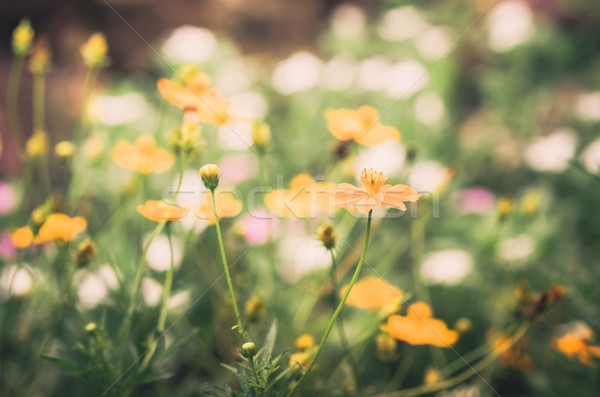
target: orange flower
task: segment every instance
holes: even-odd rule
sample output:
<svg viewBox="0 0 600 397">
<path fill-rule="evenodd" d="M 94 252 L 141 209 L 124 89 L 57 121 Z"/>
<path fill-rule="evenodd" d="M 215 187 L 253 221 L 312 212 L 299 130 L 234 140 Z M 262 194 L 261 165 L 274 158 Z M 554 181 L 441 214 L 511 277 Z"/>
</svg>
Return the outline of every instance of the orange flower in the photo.
<svg viewBox="0 0 600 397">
<path fill-rule="evenodd" d="M 233 197 L 229 197 L 224 193 L 217 193 L 216 204 L 217 213 L 220 219 L 224 217 L 233 217 L 239 214 L 242 209 L 242 203 Z M 196 216 L 210 224 L 214 224 L 215 220 L 212 203 L 212 196 L 210 192 L 203 194 L 202 198 L 201 205 L 197 207 Z"/>
<path fill-rule="evenodd" d="M 406 316 L 397 315 L 393 315 L 388 318 L 388 322 L 380 327 L 382 330 L 387 332 L 396 339 L 401 340 L 413 345 L 417 345 L 428 344 L 443 347 L 451 347 L 458 339 L 458 332 L 448 329 L 447 325 L 441 320 L 433 318 L 431 309 L 425 302 L 416 302 L 409 307 Z"/>
<path fill-rule="evenodd" d="M 87 228 L 87 222 L 84 218 L 79 216 L 71 218 L 67 215 L 60 213 L 56 213 L 48 216 L 34 240 L 35 244 L 39 244 L 54 240 L 71 241 L 75 239 L 77 235 Z"/>
<path fill-rule="evenodd" d="M 186 79 L 185 86 L 166 79 L 161 79 L 157 82 L 159 91 L 165 100 L 180 108 L 186 113 L 195 112 L 198 117 L 198 121 L 215 124 L 219 126 L 224 124 L 232 119 L 229 109 L 231 105 L 231 101 L 223 96 L 216 88 L 210 88 L 210 78 L 206 75 L 202 73 L 197 73 Z"/>
<path fill-rule="evenodd" d="M 186 212 L 187 212 L 185 207 L 181 207 L 175 204 L 171 204 L 163 201 L 148 200 L 144 205 L 137 205 L 137 211 L 144 216 L 149 219 L 159 223 L 164 220 L 173 221 L 178 220 L 185 216 Z"/>
<path fill-rule="evenodd" d="M 525 336 L 521 338 L 513 345 L 507 348 L 506 344 L 511 342 L 511 335 L 505 334 L 492 333 L 492 338 L 494 338 L 491 343 L 492 349 L 495 353 L 500 353 L 499 360 L 502 366 L 515 369 L 526 373 L 531 371 L 534 365 L 532 357 L 527 352 L 529 345 L 529 339 Z"/>
<path fill-rule="evenodd" d="M 383 173 L 374 171 L 371 167 L 369 170 L 365 169 L 361 172 L 360 179 L 364 189 L 359 188 L 347 183 L 337 184 L 330 193 L 332 196 L 335 206 L 344 208 L 350 211 L 355 211 L 363 213 L 367 213 L 371 210 L 381 206 L 385 208 L 397 208 L 404 211 L 406 210 L 405 201 L 416 202 L 420 196 L 415 190 L 405 185 L 383 185 L 387 178 Z"/>
<path fill-rule="evenodd" d="M 600 346 L 590 345 L 594 337 L 594 333 L 585 323 L 577 322 L 575 326 L 573 326 L 571 330 L 558 337 L 554 337 L 552 340 L 552 346 L 557 350 L 571 358 L 577 356 L 580 362 L 591 367 L 593 365 L 592 360 L 593 357 L 600 359 Z"/>
<path fill-rule="evenodd" d="M 160 173 L 165 171 L 172 167 L 175 160 L 174 156 L 169 152 L 157 146 L 154 138 L 149 136 L 143 136 L 138 138 L 134 145 L 124 140 L 119 140 L 114 147 L 112 157 L 116 164 L 124 168 L 144 174 L 148 174 L 153 172 Z"/>
<path fill-rule="evenodd" d="M 33 234 L 31 230 L 28 226 L 24 226 L 15 230 L 12 234 L 12 241 L 13 245 L 17 248 L 26 248 L 30 246 L 33 242 L 34 238 Z"/>
<path fill-rule="evenodd" d="M 403 291 L 397 287 L 391 285 L 381 278 L 373 277 L 366 277 L 355 284 L 348 297 L 345 304 L 365 309 L 380 309 L 394 304 L 403 297 Z M 340 292 L 340 297 L 343 296 L 348 286 L 344 286 Z"/>
<path fill-rule="evenodd" d="M 325 117 L 327 121 L 329 131 L 338 139 L 343 141 L 352 140 L 366 146 L 374 146 L 390 140 L 399 140 L 400 134 L 396 128 L 390 126 L 386 126 L 379 123 L 379 114 L 375 109 L 369 106 L 363 106 L 356 111 L 348 109 L 329 109 L 325 111 Z"/>
<path fill-rule="evenodd" d="M 315 182 L 309 174 L 300 174 L 292 179 L 289 189 L 274 190 L 266 194 L 264 198 L 264 202 L 270 212 L 280 217 L 291 218 L 306 218 L 317 215 L 319 213 L 330 213 L 333 209 L 330 202 L 328 193 L 333 185 Z"/>
</svg>

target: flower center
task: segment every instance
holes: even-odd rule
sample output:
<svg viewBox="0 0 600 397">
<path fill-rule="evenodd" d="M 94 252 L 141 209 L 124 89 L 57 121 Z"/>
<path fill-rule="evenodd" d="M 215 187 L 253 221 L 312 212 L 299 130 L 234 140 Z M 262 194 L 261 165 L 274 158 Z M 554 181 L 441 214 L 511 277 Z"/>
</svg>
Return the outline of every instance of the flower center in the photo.
<svg viewBox="0 0 600 397">
<path fill-rule="evenodd" d="M 368 169 L 365 169 L 361 172 L 360 179 L 366 191 L 370 195 L 374 195 L 378 193 L 381 187 L 388 178 L 381 172 L 377 172 L 372 168 Z"/>
</svg>

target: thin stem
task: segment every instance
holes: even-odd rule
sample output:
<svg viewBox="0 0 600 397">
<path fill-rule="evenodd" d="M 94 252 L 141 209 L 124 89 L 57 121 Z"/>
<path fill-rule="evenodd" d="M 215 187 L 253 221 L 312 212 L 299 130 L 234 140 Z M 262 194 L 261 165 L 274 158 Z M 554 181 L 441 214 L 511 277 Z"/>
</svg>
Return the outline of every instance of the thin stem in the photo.
<svg viewBox="0 0 600 397">
<path fill-rule="evenodd" d="M 256 367 L 253 357 L 249 357 L 249 363 L 253 372 L 253 374 L 256 380 L 256 384 L 260 386 L 261 390 L 262 389 L 261 383 Z M 263 395 L 264 392 L 262 390 L 259 395 Z"/>
<path fill-rule="evenodd" d="M 244 329 L 242 324 L 241 317 L 238 307 L 230 275 L 225 252 L 224 245 L 219 222 L 216 205 L 215 189 L 212 187 L 211 192 L 213 211 L 215 219 L 215 223 L 221 254 L 224 273 L 227 281 L 228 287 L 232 301 L 232 305 L 236 316 L 237 326 L 240 336 L 244 340 L 245 338 L 244 333 Z"/>
<path fill-rule="evenodd" d="M 443 381 L 428 385 L 424 385 L 391 393 L 378 394 L 376 397 L 410 397 L 442 390 L 453 387 L 469 378 L 485 368 L 496 360 L 501 355 L 509 349 L 522 338 L 528 328 L 529 323 L 524 323 L 506 343 L 494 351 L 484 359 L 473 365 L 469 365 L 469 368 L 452 378 Z"/>
<path fill-rule="evenodd" d="M 315 354 L 311 362 L 298 381 L 286 396 L 288 397 L 292 396 L 301 383 L 307 378 L 315 364 L 331 331 L 336 320 L 340 314 L 347 299 L 353 287 L 357 280 L 362 267 L 368 246 L 370 234 L 372 215 L 372 209 L 368 214 L 367 229 L 366 227 L 365 241 L 361 257 L 348 287 L 345 292 L 327 327 Z"/>
<path fill-rule="evenodd" d="M 34 131 L 45 131 L 45 121 L 44 123 L 45 115 L 44 103 L 45 95 L 45 77 L 44 73 L 34 73 L 33 78 L 33 123 Z"/>
<path fill-rule="evenodd" d="M 335 275 L 336 264 L 335 255 L 332 249 L 329 249 L 332 261 L 330 275 L 333 288 L 333 292 L 334 302 L 335 303 L 339 294 L 339 287 Z M 340 313 L 338 327 L 337 327 L 343 352 L 348 350 L 348 342 L 344 327 L 344 322 L 343 315 L 344 314 Z M 358 367 L 356 362 L 351 352 L 348 355 L 348 361 L 352 369 L 353 374 L 354 378 L 359 394 L 362 394 L 362 388 L 358 372 Z"/>
<path fill-rule="evenodd" d="M 7 114 L 10 127 L 9 129 L 19 156 L 22 160 L 24 157 L 24 141 L 21 129 L 19 114 L 18 99 L 18 91 L 25 57 L 22 55 L 18 55 L 14 57 L 11 68 L 8 82 L 7 93 Z"/>
</svg>

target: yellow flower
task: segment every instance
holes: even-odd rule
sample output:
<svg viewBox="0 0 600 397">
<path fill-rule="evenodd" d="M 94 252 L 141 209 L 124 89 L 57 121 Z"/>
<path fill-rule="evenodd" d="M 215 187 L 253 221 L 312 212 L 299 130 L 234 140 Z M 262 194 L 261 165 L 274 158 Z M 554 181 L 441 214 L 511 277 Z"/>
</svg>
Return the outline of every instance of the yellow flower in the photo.
<svg viewBox="0 0 600 397">
<path fill-rule="evenodd" d="M 108 47 L 105 36 L 101 33 L 93 33 L 88 40 L 80 49 L 80 52 L 83 58 L 85 63 L 90 67 L 95 67 L 100 66 L 104 63 L 108 49 Z"/>
<path fill-rule="evenodd" d="M 315 342 L 314 338 L 311 334 L 305 333 L 296 339 L 295 344 L 296 348 L 300 351 L 304 351 L 314 346 Z"/>
<path fill-rule="evenodd" d="M 77 235 L 87 228 L 87 221 L 82 217 L 77 216 L 72 218 L 67 215 L 59 213 L 55 213 L 48 216 L 34 240 L 35 244 L 39 244 L 54 240 L 65 241 L 71 241 L 75 239 Z"/>
<path fill-rule="evenodd" d="M 398 287 L 391 285 L 381 278 L 375 277 L 365 277 L 356 283 L 350 293 L 346 301 L 347 305 L 353 306 L 365 309 L 373 309 L 377 310 L 389 306 L 394 305 L 397 301 L 402 299 L 403 291 Z M 344 286 L 340 291 L 340 297 L 343 296 L 348 286 Z"/>
<path fill-rule="evenodd" d="M 144 174 L 155 173 L 161 173 L 171 168 L 175 161 L 175 157 L 169 152 L 157 146 L 153 137 L 143 136 L 138 138 L 134 145 L 124 140 L 117 141 L 113 150 L 112 157 L 115 163 L 124 168 Z"/>
<path fill-rule="evenodd" d="M 416 302 L 408 308 L 406 316 L 397 315 L 393 315 L 388 318 L 387 324 L 380 326 L 382 330 L 387 332 L 396 339 L 401 340 L 413 345 L 419 345 L 428 344 L 441 347 L 449 347 L 456 343 L 459 337 L 457 332 L 452 330 L 448 329 L 446 323 L 441 320 L 433 318 L 431 309 L 425 302 Z"/>
<path fill-rule="evenodd" d="M 12 44 L 13 52 L 18 55 L 25 55 L 29 50 L 34 36 L 34 32 L 28 19 L 22 19 L 19 24 L 13 31 Z"/>
<path fill-rule="evenodd" d="M 385 208 L 397 208 L 403 211 L 407 209 L 404 201 L 415 202 L 421 197 L 415 190 L 405 185 L 383 185 L 387 178 L 383 173 L 371 169 L 364 169 L 361 173 L 360 178 L 363 188 L 359 188 L 347 183 L 338 184 L 330 192 L 335 206 L 344 208 L 350 211 L 355 211 L 363 213 L 367 213 L 371 210 L 381 206 Z"/>
<path fill-rule="evenodd" d="M 591 367 L 593 365 L 592 358 L 596 358 L 600 359 L 600 346 L 592 345 L 591 343 L 595 336 L 593 331 L 585 324 L 581 322 L 577 322 L 569 331 L 552 339 L 552 346 L 556 349 L 570 358 L 577 356 L 580 362 Z"/>
<path fill-rule="evenodd" d="M 441 374 L 436 368 L 429 366 L 431 367 L 428 367 L 425 373 L 423 382 L 425 385 L 429 385 L 434 384 L 439 382 L 443 379 Z"/>
<path fill-rule="evenodd" d="M 327 121 L 329 131 L 338 139 L 343 141 L 352 140 L 360 144 L 367 146 L 374 146 L 387 141 L 396 140 L 400 140 L 400 133 L 396 128 L 389 126 L 382 125 L 379 121 L 379 114 L 375 109 L 369 106 L 363 106 L 357 110 L 343 109 L 339 109 L 335 110 L 329 109 L 325 111 L 325 117 Z"/>
<path fill-rule="evenodd" d="M 30 246 L 33 242 L 34 236 L 31 230 L 28 226 L 24 226 L 15 230 L 12 234 L 12 241 L 13 245 L 17 248 L 26 248 Z"/>
<path fill-rule="evenodd" d="M 251 135 L 254 146 L 256 149 L 262 152 L 266 149 L 270 142 L 271 138 L 271 133 L 270 126 L 263 122 L 256 122 L 253 126 Z"/>
<path fill-rule="evenodd" d="M 75 149 L 75 147 L 73 143 L 69 141 L 62 141 L 58 143 L 57 143 L 54 150 L 55 150 L 55 154 L 60 158 L 64 159 L 68 159 L 73 156 Z"/>
<path fill-rule="evenodd" d="M 217 165 L 213 164 L 207 164 L 199 169 L 199 173 L 203 182 L 204 186 L 209 189 L 214 189 L 218 186 L 220 177 L 219 173 L 219 169 Z"/>
<path fill-rule="evenodd" d="M 137 211 L 144 216 L 149 219 L 159 223 L 164 220 L 173 221 L 180 220 L 187 212 L 187 208 L 179 206 L 175 204 L 171 204 L 164 201 L 159 201 L 149 200 L 143 205 L 137 205 Z"/>
<path fill-rule="evenodd" d="M 239 214 L 242 209 L 242 203 L 233 197 L 229 197 L 224 193 L 216 193 L 216 205 L 217 213 L 220 219 L 224 217 L 233 217 Z M 212 197 L 211 193 L 204 193 L 202 197 L 201 205 L 196 208 L 196 216 L 210 224 L 214 224 L 215 220 L 212 203 Z"/>
<path fill-rule="evenodd" d="M 329 184 L 315 182 L 312 177 L 306 174 L 301 174 L 292 179 L 289 189 L 274 190 L 264 195 L 264 202 L 270 212 L 280 217 L 291 218 L 307 218 L 322 213 L 331 213 L 333 209 L 330 202 L 328 193 L 333 186 Z"/>
<path fill-rule="evenodd" d="M 35 74 L 42 74 L 46 73 L 50 69 L 50 65 L 51 51 L 48 41 L 45 37 L 41 37 L 43 38 L 39 38 L 34 46 L 30 61 L 30 71 Z"/>
<path fill-rule="evenodd" d="M 45 131 L 37 131 L 27 140 L 26 145 L 26 153 L 30 159 L 35 160 L 43 157 L 47 155 L 48 149 L 48 137 Z"/>
</svg>

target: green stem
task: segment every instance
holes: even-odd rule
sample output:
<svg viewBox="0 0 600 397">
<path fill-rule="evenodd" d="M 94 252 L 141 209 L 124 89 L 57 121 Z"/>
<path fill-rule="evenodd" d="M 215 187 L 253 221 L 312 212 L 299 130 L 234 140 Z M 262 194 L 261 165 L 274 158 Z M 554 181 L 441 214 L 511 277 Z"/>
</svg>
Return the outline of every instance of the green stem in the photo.
<svg viewBox="0 0 600 397">
<path fill-rule="evenodd" d="M 334 302 L 336 302 L 339 294 L 339 287 L 335 275 L 336 264 L 334 252 L 330 249 L 331 258 L 332 262 L 330 275 L 333 288 L 333 292 Z M 344 322 L 343 315 L 344 314 L 340 313 L 339 318 L 339 324 L 337 328 L 343 352 L 348 350 L 348 342 L 344 327 Z M 362 388 L 358 372 L 358 366 L 351 352 L 348 355 L 348 361 L 352 369 L 353 374 L 356 386 L 360 396 L 362 393 Z"/>
<path fill-rule="evenodd" d="M 405 397 L 416 396 L 446 389 L 453 387 L 461 383 L 485 368 L 496 360 L 501 355 L 509 349 L 520 340 L 527 330 L 529 325 L 528 323 L 524 323 L 515 333 L 507 343 L 500 348 L 494 351 L 488 356 L 474 365 L 469 365 L 469 368 L 452 378 L 443 381 L 428 385 L 424 385 L 391 393 L 378 394 L 376 397 Z"/>
<path fill-rule="evenodd" d="M 260 380 L 253 357 L 249 357 L 249 363 L 253 372 L 254 378 L 255 376 L 256 384 L 262 389 L 261 381 Z M 260 393 L 261 396 L 265 393 L 261 390 Z"/>
<path fill-rule="evenodd" d="M 241 319 L 241 316 L 238 308 L 233 286 L 230 275 L 226 257 L 225 252 L 223 240 L 220 227 L 219 220 L 217 212 L 216 205 L 215 189 L 212 187 L 211 192 L 213 211 L 215 218 L 215 223 L 221 254 L 224 273 L 226 277 L 227 282 L 232 301 L 232 305 L 236 316 L 237 326 L 240 336 L 243 340 L 245 339 L 244 330 Z"/>
<path fill-rule="evenodd" d="M 11 68 L 8 82 L 7 93 L 7 114 L 10 127 L 9 130 L 10 130 L 14 145 L 20 158 L 24 159 L 24 141 L 21 129 L 19 114 L 18 99 L 18 91 L 25 57 L 22 55 L 18 55 L 14 57 Z"/>
<path fill-rule="evenodd" d="M 34 73 L 33 78 L 33 126 L 34 131 L 45 131 L 44 121 L 45 117 L 44 101 L 45 97 L 45 77 L 44 73 Z"/>
<path fill-rule="evenodd" d="M 315 354 L 311 362 L 298 381 L 286 396 L 288 397 L 292 396 L 301 383 L 307 378 L 315 364 L 332 329 L 338 316 L 339 316 L 348 297 L 353 287 L 357 280 L 362 267 L 368 246 L 370 234 L 372 215 L 372 209 L 368 214 L 367 229 L 366 227 L 365 241 L 361 257 L 348 287 L 345 292 L 327 327 Z"/>
</svg>

